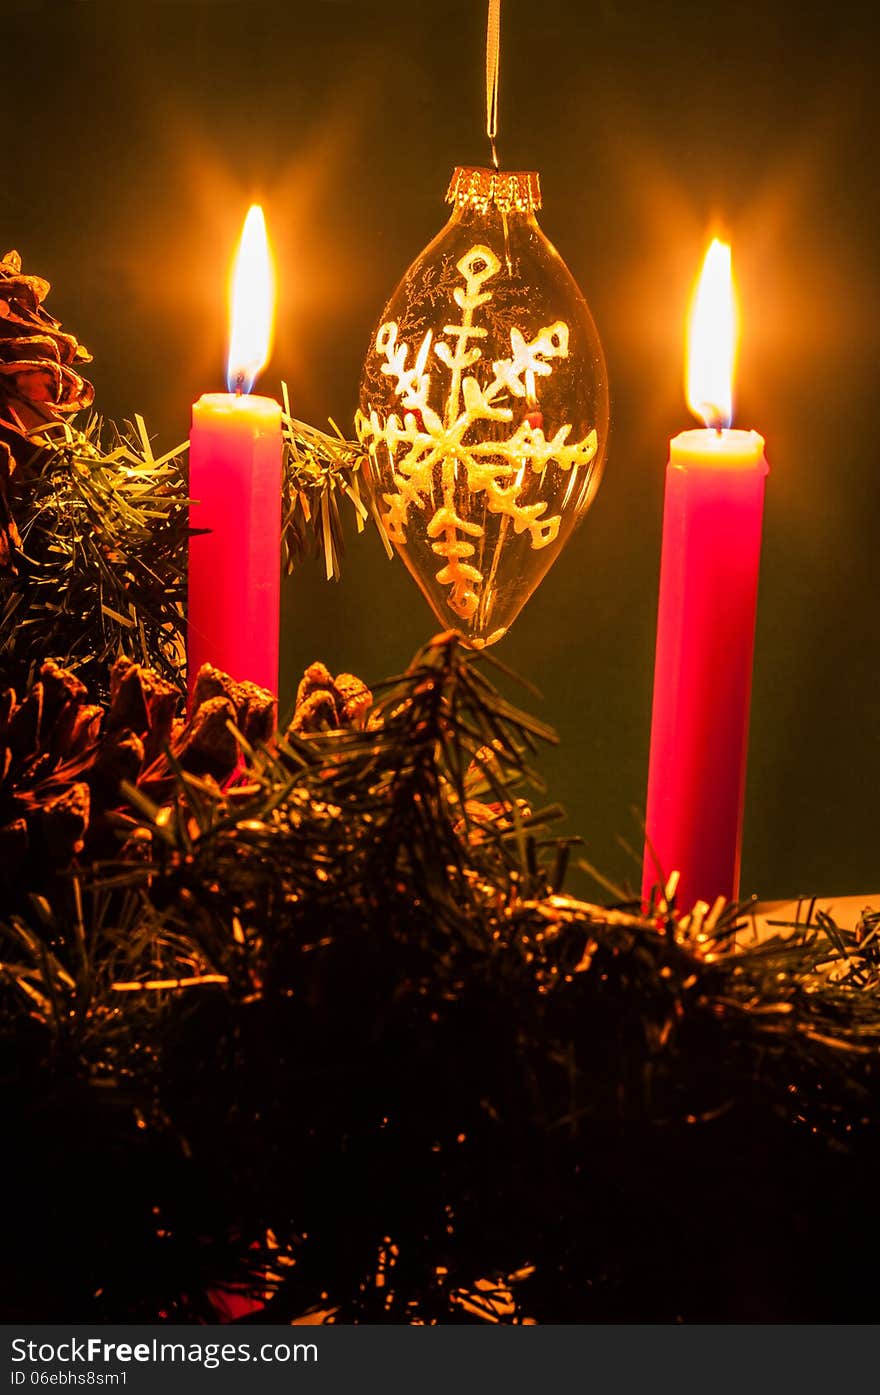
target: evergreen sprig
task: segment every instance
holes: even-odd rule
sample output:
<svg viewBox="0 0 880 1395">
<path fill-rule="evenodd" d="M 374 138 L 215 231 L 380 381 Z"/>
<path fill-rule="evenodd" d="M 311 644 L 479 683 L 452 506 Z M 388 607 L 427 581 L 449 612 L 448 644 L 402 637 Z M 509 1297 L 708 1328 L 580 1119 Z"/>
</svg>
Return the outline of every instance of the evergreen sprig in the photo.
<svg viewBox="0 0 880 1395">
<path fill-rule="evenodd" d="M 542 807 L 533 757 L 552 732 L 499 694 L 478 657 L 445 634 L 421 651 L 405 674 L 380 685 L 362 728 L 305 734 L 293 728 L 266 745 L 243 741 L 238 776 L 224 787 L 179 766 L 161 806 L 131 787 L 119 813 L 119 853 L 111 862 L 73 868 L 67 882 L 2 922 L 2 1055 L 14 1207 L 6 1248 L 17 1258 L 5 1305 L 8 1316 L 122 1321 L 127 1318 L 297 1320 L 310 1313 L 343 1322 L 862 1319 L 874 1301 L 844 1264 L 854 1229 L 870 1252 L 880 1228 L 862 1198 L 880 1163 L 876 1077 L 880 1032 L 876 914 L 848 933 L 825 917 L 763 943 L 732 947 L 733 911 L 707 932 L 667 914 L 646 919 L 636 906 L 598 907 L 563 894 L 554 805 Z M 63 1180 L 52 1146 L 64 1135 Z"/>
<path fill-rule="evenodd" d="M 0 578 L 0 673 L 4 682 L 22 688 L 45 657 L 57 658 L 87 682 L 99 685 L 119 653 L 156 668 L 166 677 L 180 684 L 188 509 L 183 446 L 155 457 L 142 417 L 120 428 L 93 417 L 82 430 L 58 421 L 32 434 L 34 451 L 29 463 L 12 476 L 11 502 L 22 544 L 14 556 L 14 569 Z"/>
</svg>

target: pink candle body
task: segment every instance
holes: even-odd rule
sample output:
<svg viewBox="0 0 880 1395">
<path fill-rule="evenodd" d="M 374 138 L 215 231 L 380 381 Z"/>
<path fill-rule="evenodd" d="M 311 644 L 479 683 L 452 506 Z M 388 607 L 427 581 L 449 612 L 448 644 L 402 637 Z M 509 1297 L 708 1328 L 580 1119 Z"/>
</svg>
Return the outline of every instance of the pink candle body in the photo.
<svg viewBox="0 0 880 1395">
<path fill-rule="evenodd" d="M 713 904 L 718 896 L 736 899 L 739 887 L 747 745 L 766 465 L 763 439 L 754 432 L 695 430 L 682 433 L 671 442 L 666 482 L 647 808 L 647 834 L 642 893 L 647 906 L 653 887 L 678 871 L 677 905 L 689 912 L 698 900 Z"/>
<path fill-rule="evenodd" d="M 192 528 L 210 530 L 190 540 L 189 563 L 187 660 L 190 690 L 203 663 L 209 663 L 239 680 L 250 680 L 277 694 L 279 652 L 282 460 L 281 407 L 274 399 L 258 396 L 214 393 L 205 395 L 194 405 L 190 446 L 190 520 Z"/>
</svg>

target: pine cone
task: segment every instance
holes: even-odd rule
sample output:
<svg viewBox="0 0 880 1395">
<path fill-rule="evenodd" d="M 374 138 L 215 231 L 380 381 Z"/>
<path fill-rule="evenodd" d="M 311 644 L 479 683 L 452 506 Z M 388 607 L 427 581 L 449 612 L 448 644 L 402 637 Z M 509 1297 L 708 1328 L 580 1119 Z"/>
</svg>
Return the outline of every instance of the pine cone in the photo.
<svg viewBox="0 0 880 1395">
<path fill-rule="evenodd" d="M 11 688 L 0 697 L 0 875 L 27 875 L 27 863 L 61 869 L 82 849 L 90 812 L 90 792 L 86 777 L 96 758 L 102 710 L 88 703 L 84 684 L 50 660 L 40 669 L 40 677 L 20 703 Z"/>
<path fill-rule="evenodd" d="M 250 744 L 268 741 L 274 732 L 276 701 L 271 693 L 249 681 L 237 682 L 221 671 L 205 663 L 198 673 L 193 693 L 192 708 L 195 712 L 210 699 L 221 697 L 226 698 L 234 708 L 236 726 Z"/>
<path fill-rule="evenodd" d="M 155 673 L 123 657 L 118 660 L 111 673 L 111 701 L 107 730 L 125 745 L 125 753 L 133 762 L 132 736 L 139 737 L 143 747 L 138 773 L 122 777 L 138 785 L 158 804 L 170 794 L 176 776 L 166 754 L 169 749 L 178 765 L 195 775 L 208 776 L 220 787 L 233 776 L 240 763 L 240 746 L 231 727 L 235 727 L 251 743 L 270 739 L 275 723 L 275 700 L 272 694 L 250 682 L 238 682 L 206 663 L 198 674 L 187 717 L 175 717 L 179 697 L 178 690 Z"/>
<path fill-rule="evenodd" d="M 170 794 L 176 777 L 166 752 L 183 768 L 223 784 L 233 776 L 239 764 L 240 748 L 228 725 L 232 722 L 251 742 L 268 739 L 274 728 L 274 697 L 251 683 L 238 683 L 206 665 L 199 676 L 188 718 L 177 717 L 178 690 L 152 671 L 122 656 L 111 670 L 109 708 L 89 704 L 85 684 L 50 660 L 41 665 L 40 676 L 20 702 L 12 688 L 0 695 L 0 885 L 14 886 L 20 893 L 42 887 L 81 854 L 93 860 L 112 855 L 117 846 L 122 781 L 137 785 L 159 804 Z"/>
<path fill-rule="evenodd" d="M 295 710 L 288 732 L 299 736 L 343 729 L 363 729 L 367 713 L 373 701 L 371 692 L 361 680 L 350 674 L 343 673 L 333 678 L 324 664 L 316 661 L 306 670 L 298 688 Z"/>
<path fill-rule="evenodd" d="M 11 481 L 17 463 L 24 466 L 34 454 L 35 448 L 29 431 L 92 404 L 95 390 L 72 365 L 91 361 L 91 355 L 47 313 L 42 304 L 51 287 L 43 278 L 22 274 L 20 254 L 12 250 L 0 259 L 0 573 L 16 574 L 15 553 L 21 545 L 11 506 Z"/>
<path fill-rule="evenodd" d="M 91 361 L 91 355 L 72 335 L 62 332 L 60 325 L 42 306 L 51 286 L 43 278 L 22 274 L 20 255 L 11 250 L 0 261 L 0 432 L 18 461 L 27 460 L 34 450 L 27 442 L 27 433 L 35 427 L 91 405 L 95 389 L 79 373 L 73 365 Z"/>
</svg>

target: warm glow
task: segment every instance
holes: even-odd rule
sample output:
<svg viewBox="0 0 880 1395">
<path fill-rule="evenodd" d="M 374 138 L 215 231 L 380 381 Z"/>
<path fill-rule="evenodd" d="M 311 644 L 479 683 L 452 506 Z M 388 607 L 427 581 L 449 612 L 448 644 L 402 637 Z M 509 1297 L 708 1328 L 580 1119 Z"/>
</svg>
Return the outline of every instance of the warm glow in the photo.
<svg viewBox="0 0 880 1395">
<path fill-rule="evenodd" d="M 230 392 L 250 393 L 258 375 L 270 356 L 273 330 L 275 291 L 274 273 L 262 207 L 252 204 L 246 217 L 232 272 L 230 296 L 230 339 L 227 372 L 227 384 Z"/>
<path fill-rule="evenodd" d="M 732 419 L 732 388 L 737 336 L 737 319 L 731 265 L 730 245 L 714 239 L 709 246 L 692 301 L 688 331 L 687 366 L 687 396 L 689 408 L 711 428 L 729 427 Z"/>
</svg>

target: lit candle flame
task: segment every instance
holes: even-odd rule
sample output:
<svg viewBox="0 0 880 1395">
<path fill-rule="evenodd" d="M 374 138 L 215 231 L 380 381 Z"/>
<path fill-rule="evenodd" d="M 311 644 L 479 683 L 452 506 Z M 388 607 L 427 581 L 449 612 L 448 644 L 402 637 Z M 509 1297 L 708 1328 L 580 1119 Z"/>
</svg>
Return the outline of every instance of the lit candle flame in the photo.
<svg viewBox="0 0 880 1395">
<path fill-rule="evenodd" d="M 230 294 L 230 338 L 227 368 L 227 385 L 230 392 L 249 393 L 271 353 L 275 296 L 275 279 L 262 207 L 252 204 L 247 214 L 232 271 Z"/>
<path fill-rule="evenodd" d="M 692 301 L 688 331 L 687 368 L 687 398 L 690 409 L 710 427 L 718 430 L 730 426 L 732 418 L 732 389 L 737 337 L 737 317 L 732 274 L 730 246 L 715 238 L 708 248 Z"/>
</svg>

